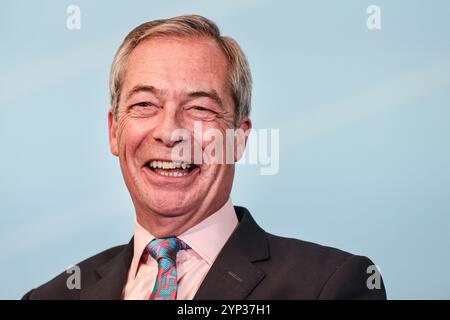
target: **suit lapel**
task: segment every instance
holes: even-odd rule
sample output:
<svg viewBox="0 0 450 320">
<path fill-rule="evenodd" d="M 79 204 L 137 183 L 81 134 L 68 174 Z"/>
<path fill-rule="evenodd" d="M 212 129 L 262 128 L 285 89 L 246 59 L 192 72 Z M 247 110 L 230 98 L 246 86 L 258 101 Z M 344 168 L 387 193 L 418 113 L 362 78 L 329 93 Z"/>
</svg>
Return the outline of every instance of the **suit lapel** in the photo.
<svg viewBox="0 0 450 320">
<path fill-rule="evenodd" d="M 261 282 L 265 275 L 263 271 L 252 263 L 255 262 L 269 259 L 269 251 L 265 232 L 256 223 L 251 216 L 247 209 L 240 207 L 234 207 L 239 220 L 239 224 L 219 254 L 194 297 L 195 300 L 212 300 L 216 299 L 239 300 L 245 299 L 257 285 Z"/>
<path fill-rule="evenodd" d="M 123 288 L 126 282 L 129 268 L 133 255 L 133 237 L 130 242 L 126 245 L 122 251 L 106 263 L 97 269 L 96 271 L 100 278 L 96 283 L 81 291 L 80 299 L 85 300 L 116 300 L 121 299 Z"/>
</svg>

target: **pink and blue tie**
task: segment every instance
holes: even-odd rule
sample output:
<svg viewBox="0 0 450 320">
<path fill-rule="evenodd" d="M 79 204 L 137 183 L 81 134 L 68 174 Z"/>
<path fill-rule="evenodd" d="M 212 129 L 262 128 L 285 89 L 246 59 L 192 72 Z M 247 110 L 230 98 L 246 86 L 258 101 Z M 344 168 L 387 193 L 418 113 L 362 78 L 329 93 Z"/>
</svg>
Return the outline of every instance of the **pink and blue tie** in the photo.
<svg viewBox="0 0 450 320">
<path fill-rule="evenodd" d="M 177 293 L 177 282 L 176 259 L 176 255 L 179 250 L 191 249 L 188 245 L 181 240 L 175 237 L 170 237 L 166 238 L 156 239 L 151 241 L 144 251 L 143 259 L 147 259 L 150 254 L 158 263 L 158 272 L 154 287 L 150 297 L 151 300 L 175 300 Z"/>
</svg>

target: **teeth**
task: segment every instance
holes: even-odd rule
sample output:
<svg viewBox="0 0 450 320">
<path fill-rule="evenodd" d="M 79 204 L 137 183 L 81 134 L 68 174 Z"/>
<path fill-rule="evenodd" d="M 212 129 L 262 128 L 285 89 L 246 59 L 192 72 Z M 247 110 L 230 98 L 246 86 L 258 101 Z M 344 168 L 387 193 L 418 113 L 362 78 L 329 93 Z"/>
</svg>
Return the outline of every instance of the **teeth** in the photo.
<svg viewBox="0 0 450 320">
<path fill-rule="evenodd" d="M 177 162 L 171 162 L 161 161 L 153 160 L 155 161 L 151 161 L 149 165 L 151 168 L 170 169 L 176 169 L 180 168 L 185 169 L 190 169 L 192 166 L 192 164 L 189 164 Z"/>
<path fill-rule="evenodd" d="M 167 172 L 161 171 L 163 172 L 158 172 L 160 175 L 174 177 L 179 177 L 187 175 L 189 173 L 173 172 Z"/>
</svg>

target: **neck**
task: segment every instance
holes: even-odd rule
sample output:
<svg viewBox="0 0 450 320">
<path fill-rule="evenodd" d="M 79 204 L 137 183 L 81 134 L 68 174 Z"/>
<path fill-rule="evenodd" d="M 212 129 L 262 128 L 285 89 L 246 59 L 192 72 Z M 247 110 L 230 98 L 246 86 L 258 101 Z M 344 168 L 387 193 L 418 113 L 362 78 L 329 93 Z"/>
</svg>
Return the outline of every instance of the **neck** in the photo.
<svg viewBox="0 0 450 320">
<path fill-rule="evenodd" d="M 172 216 L 167 214 L 148 210 L 136 210 L 137 221 L 140 225 L 157 238 L 162 238 L 172 236 L 178 236 L 188 230 L 216 212 L 229 200 L 229 194 L 218 201 L 214 201 L 213 203 L 205 204 L 203 203 L 194 209 L 176 216 Z"/>
</svg>

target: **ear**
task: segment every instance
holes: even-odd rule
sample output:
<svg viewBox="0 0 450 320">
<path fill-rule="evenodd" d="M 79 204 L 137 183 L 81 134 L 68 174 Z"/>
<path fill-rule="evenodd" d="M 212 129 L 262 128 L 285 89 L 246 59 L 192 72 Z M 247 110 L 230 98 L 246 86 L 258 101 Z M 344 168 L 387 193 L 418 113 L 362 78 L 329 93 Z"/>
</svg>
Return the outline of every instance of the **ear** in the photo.
<svg viewBox="0 0 450 320">
<path fill-rule="evenodd" d="M 117 131 L 117 121 L 116 121 L 112 112 L 110 108 L 108 115 L 108 119 L 109 137 L 110 149 L 113 155 L 118 156 L 119 154 L 118 148 Z"/>
<path fill-rule="evenodd" d="M 238 130 L 242 130 L 243 136 L 241 134 L 235 135 L 236 142 L 235 145 L 235 153 L 234 151 L 235 158 L 235 162 L 239 161 L 242 157 L 247 143 L 247 140 L 252 128 L 252 123 L 250 119 L 251 118 L 245 117 L 246 118 L 242 119 L 239 125 Z"/>
</svg>

